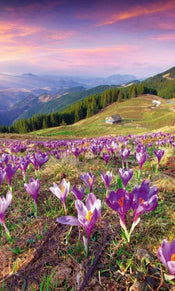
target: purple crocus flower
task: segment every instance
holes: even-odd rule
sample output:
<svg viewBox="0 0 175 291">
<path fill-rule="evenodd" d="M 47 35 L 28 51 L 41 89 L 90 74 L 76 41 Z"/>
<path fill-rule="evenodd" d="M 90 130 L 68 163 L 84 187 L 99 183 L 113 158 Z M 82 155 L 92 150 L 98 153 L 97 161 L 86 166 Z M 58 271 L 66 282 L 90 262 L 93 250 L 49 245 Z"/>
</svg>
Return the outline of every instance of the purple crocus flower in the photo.
<svg viewBox="0 0 175 291">
<path fill-rule="evenodd" d="M 81 175 L 80 176 L 80 177 L 86 184 L 88 186 L 90 190 L 90 193 L 92 191 L 92 187 L 94 183 L 95 177 L 91 172 L 91 171 L 88 173 L 84 173 Z"/>
<path fill-rule="evenodd" d="M 118 144 L 116 142 L 112 141 L 109 149 L 112 154 L 118 150 Z"/>
<path fill-rule="evenodd" d="M 35 174 L 37 174 L 37 170 L 38 164 L 35 153 L 34 152 L 30 158 L 31 162 L 33 165 L 35 170 Z"/>
<path fill-rule="evenodd" d="M 122 166 L 124 169 L 124 160 L 126 159 L 127 160 L 130 154 L 130 151 L 132 151 L 128 148 L 121 148 L 119 152 L 122 159 Z"/>
<path fill-rule="evenodd" d="M 127 184 L 132 177 L 133 175 L 133 170 L 128 168 L 127 167 L 125 171 L 123 168 L 120 168 L 119 170 L 119 174 L 122 180 L 124 186 L 125 188 Z"/>
<path fill-rule="evenodd" d="M 131 208 L 132 196 L 124 189 L 119 188 L 116 193 L 115 191 L 111 191 L 108 197 L 106 197 L 106 201 L 107 205 L 118 213 L 120 217 L 120 222 L 121 226 L 124 230 L 127 236 L 128 232 L 126 228 L 125 217 L 126 212 Z"/>
<path fill-rule="evenodd" d="M 8 207 L 10 204 L 12 200 L 12 194 L 9 190 L 6 195 L 6 198 L 2 196 L 1 198 L 0 196 L 0 222 L 3 226 L 7 234 L 9 235 L 9 232 L 5 224 L 5 212 Z"/>
<path fill-rule="evenodd" d="M 142 152 L 146 152 L 147 149 L 145 145 L 138 143 L 136 147 L 135 148 L 135 149 L 137 153 L 141 151 Z"/>
<path fill-rule="evenodd" d="M 24 175 L 26 175 L 26 171 L 28 166 L 31 162 L 31 160 L 27 157 L 23 158 L 21 158 L 19 163 L 19 167 L 22 173 L 24 181 L 25 181 L 26 176 Z"/>
<path fill-rule="evenodd" d="M 92 154 L 97 155 L 98 153 L 98 149 L 96 145 L 95 144 L 91 144 L 89 147 L 89 151 L 90 150 Z"/>
<path fill-rule="evenodd" d="M 108 153 L 103 153 L 103 158 L 106 164 L 107 165 L 110 158 L 110 154 Z"/>
<path fill-rule="evenodd" d="M 135 157 L 138 162 L 140 166 L 140 170 L 141 170 L 143 165 L 147 159 L 148 158 L 148 154 L 144 151 L 141 150 L 140 152 L 135 152 L 134 155 L 135 153 Z"/>
<path fill-rule="evenodd" d="M 130 151 L 132 151 L 128 148 L 124 148 L 120 149 L 120 153 L 119 151 L 121 157 L 123 158 L 121 159 L 128 159 L 129 155 L 130 155 Z"/>
<path fill-rule="evenodd" d="M 0 169 L 0 185 L 4 179 L 6 175 L 6 173 L 5 169 L 1 168 Z"/>
<path fill-rule="evenodd" d="M 72 216 L 66 216 L 58 218 L 57 219 L 56 221 L 63 224 L 71 225 L 82 226 L 85 228 L 87 235 L 87 240 L 84 240 L 85 248 L 87 254 L 90 236 L 93 228 L 97 220 L 100 218 L 101 214 L 101 201 L 98 199 L 96 197 L 93 193 L 89 193 L 86 200 L 86 204 L 85 205 L 82 201 L 78 200 L 75 201 L 75 205 L 77 212 L 78 216 L 77 218 Z"/>
<path fill-rule="evenodd" d="M 11 164 L 7 164 L 5 168 L 6 173 L 6 177 L 8 181 L 10 186 L 11 186 L 12 178 L 13 176 L 16 172 L 18 168 L 18 166 L 15 166 Z"/>
<path fill-rule="evenodd" d="M 78 189 L 77 189 L 76 185 L 74 185 L 72 190 L 71 191 L 75 197 L 77 199 L 82 200 L 83 199 L 84 193 L 86 189 L 87 186 L 86 185 L 83 189 L 80 185 Z"/>
<path fill-rule="evenodd" d="M 69 192 L 70 186 L 70 182 L 66 182 L 66 181 L 64 178 L 59 186 L 55 183 L 53 183 L 53 187 L 51 187 L 49 188 L 52 193 L 58 198 L 62 201 L 64 207 L 65 213 L 67 216 L 67 211 L 65 203 L 65 201 Z"/>
<path fill-rule="evenodd" d="M 80 150 L 77 146 L 76 149 L 74 146 L 72 149 L 72 154 L 77 158 L 81 153 L 81 148 Z"/>
<path fill-rule="evenodd" d="M 34 200 L 35 208 L 37 212 L 37 200 L 38 194 L 40 187 L 40 180 L 38 179 L 34 180 L 36 179 L 32 178 L 30 179 L 28 184 L 26 183 L 24 183 L 24 187 L 27 192 L 31 195 Z"/>
<path fill-rule="evenodd" d="M 47 154 L 48 153 L 38 153 L 40 154 L 35 154 L 35 158 L 37 162 L 38 168 L 38 169 L 42 168 L 40 167 L 49 160 L 49 158 Z"/>
<path fill-rule="evenodd" d="M 6 164 L 7 164 L 10 158 L 10 154 L 3 153 L 1 157 L 1 161 L 5 163 Z"/>
<path fill-rule="evenodd" d="M 158 256 L 161 262 L 168 268 L 171 275 L 175 275 L 175 238 L 169 245 L 169 242 L 165 239 L 164 239 L 161 246 L 158 250 Z"/>
<path fill-rule="evenodd" d="M 159 170 L 159 165 L 162 158 L 165 152 L 165 151 L 160 149 L 158 150 L 154 150 L 154 154 L 155 154 L 158 160 L 158 168 Z"/>
<path fill-rule="evenodd" d="M 100 174 L 103 181 L 105 185 L 107 192 L 108 192 L 110 182 L 111 182 L 113 175 L 112 171 L 110 172 L 108 171 L 104 174 L 101 170 Z"/>
<path fill-rule="evenodd" d="M 146 212 L 151 211 L 155 209 L 158 203 L 158 194 L 157 196 L 158 188 L 155 186 L 154 185 L 151 189 L 149 185 L 149 180 L 144 180 L 139 188 L 137 185 L 133 190 L 132 195 L 132 204 L 131 206 L 133 210 L 135 215 L 133 224 L 133 228 L 137 225 L 140 220 L 139 216 L 144 212 Z"/>
</svg>

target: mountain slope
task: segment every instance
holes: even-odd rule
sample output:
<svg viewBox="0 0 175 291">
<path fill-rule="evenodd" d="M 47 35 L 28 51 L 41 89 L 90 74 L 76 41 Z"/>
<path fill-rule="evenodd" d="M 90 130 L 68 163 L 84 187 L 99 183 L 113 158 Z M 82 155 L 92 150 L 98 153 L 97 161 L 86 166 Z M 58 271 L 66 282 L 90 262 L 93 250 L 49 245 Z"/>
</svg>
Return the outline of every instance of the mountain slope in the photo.
<svg viewBox="0 0 175 291">
<path fill-rule="evenodd" d="M 81 94 L 76 95 L 77 92 L 82 91 L 86 89 L 90 89 L 94 87 L 115 84 L 121 85 L 124 82 L 129 82 L 136 78 L 135 76 L 129 75 L 115 75 L 105 78 L 83 77 L 77 77 L 44 75 L 37 75 L 28 73 L 21 75 L 14 75 L 0 74 L 0 124 L 10 125 L 16 118 L 30 117 L 34 114 L 51 112 L 59 109 L 65 106 L 70 102 L 86 97 L 90 94 L 94 94 L 99 91 L 96 90 L 81 96 Z M 65 96 L 58 103 L 57 101 L 63 93 Z M 9 116 L 5 116 L 7 112 Z M 99 92 L 102 92 L 100 88 Z"/>
<path fill-rule="evenodd" d="M 173 103 L 169 103 L 164 99 L 154 95 L 147 94 L 136 98 L 131 99 L 121 103 L 114 103 L 109 106 L 93 116 L 82 120 L 72 125 L 63 126 L 51 128 L 43 129 L 30 134 L 34 135 L 64 138 L 83 137 L 87 137 L 107 135 L 116 135 L 137 134 L 141 133 L 141 134 L 152 131 L 163 129 L 165 126 L 167 131 L 172 130 L 170 131 L 175 131 L 175 115 L 173 111 L 175 104 L 175 99 L 172 100 Z M 114 124 L 112 125 L 105 123 L 105 118 L 115 114 L 119 114 L 122 118 L 122 124 Z M 161 105 L 158 107 L 151 108 L 155 99 L 161 102 Z"/>
<path fill-rule="evenodd" d="M 166 99 L 173 98 L 175 98 L 175 67 L 172 67 L 172 68 L 153 77 L 149 78 L 143 82 L 146 86 L 150 87 L 157 90 L 157 95 Z"/>
<path fill-rule="evenodd" d="M 175 79 L 175 67 L 173 67 L 168 70 L 160 74 L 159 75 L 165 78 L 167 78 L 167 75 L 169 79 L 170 77 L 172 80 Z"/>
<path fill-rule="evenodd" d="M 102 85 L 104 86 L 98 86 L 94 88 L 77 91 L 71 93 L 64 93 L 61 97 L 60 95 L 56 95 L 50 101 L 46 102 L 41 102 L 38 100 L 42 98 L 41 97 L 40 95 L 36 103 L 24 113 L 20 115 L 17 119 L 23 119 L 23 118 L 27 119 L 31 117 L 35 114 L 46 113 L 50 113 L 54 111 L 58 111 L 77 101 L 87 97 L 93 94 L 101 93 L 111 87 L 107 85 L 106 86 Z"/>
</svg>

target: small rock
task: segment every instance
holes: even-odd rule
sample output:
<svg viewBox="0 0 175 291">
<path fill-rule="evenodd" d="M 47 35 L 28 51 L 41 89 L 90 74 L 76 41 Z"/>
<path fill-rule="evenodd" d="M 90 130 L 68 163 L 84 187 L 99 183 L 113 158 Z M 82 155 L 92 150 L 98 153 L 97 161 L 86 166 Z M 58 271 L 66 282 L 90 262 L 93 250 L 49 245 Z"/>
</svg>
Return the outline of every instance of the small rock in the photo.
<svg viewBox="0 0 175 291">
<path fill-rule="evenodd" d="M 146 249 L 138 248 L 136 251 L 135 256 L 138 260 L 142 261 L 144 259 L 149 262 L 154 260 L 154 256 L 148 251 Z"/>
<path fill-rule="evenodd" d="M 99 281 L 95 278 L 92 278 L 89 283 L 90 286 L 95 286 L 98 282 Z"/>
<path fill-rule="evenodd" d="M 52 285 L 53 284 L 57 281 L 55 280 L 58 280 L 58 284 L 61 285 L 66 279 L 66 277 L 69 277 L 72 271 L 72 268 L 68 267 L 65 265 L 59 265 L 53 270 L 55 271 L 56 269 L 56 272 L 53 277 L 51 281 Z"/>
<path fill-rule="evenodd" d="M 129 291 L 142 291 L 143 290 L 142 287 L 142 283 L 136 280 L 132 286 L 130 287 Z"/>
</svg>

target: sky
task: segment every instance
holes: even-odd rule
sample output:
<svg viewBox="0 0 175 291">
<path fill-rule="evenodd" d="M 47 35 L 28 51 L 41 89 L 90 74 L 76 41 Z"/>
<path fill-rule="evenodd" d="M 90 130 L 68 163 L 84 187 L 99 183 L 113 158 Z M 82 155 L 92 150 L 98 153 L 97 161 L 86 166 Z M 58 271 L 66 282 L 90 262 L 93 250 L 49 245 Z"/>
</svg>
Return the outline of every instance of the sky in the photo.
<svg viewBox="0 0 175 291">
<path fill-rule="evenodd" d="M 47 74 L 77 76 L 89 76 L 106 77 L 115 74 L 132 74 L 139 78 L 148 77 L 164 71 L 175 66 L 175 0 L 95 0 L 59 0 L 51 1 L 45 0 L 41 1 L 15 0 L 0 0 L 0 73 L 15 74 L 31 73 L 38 74 Z"/>
</svg>

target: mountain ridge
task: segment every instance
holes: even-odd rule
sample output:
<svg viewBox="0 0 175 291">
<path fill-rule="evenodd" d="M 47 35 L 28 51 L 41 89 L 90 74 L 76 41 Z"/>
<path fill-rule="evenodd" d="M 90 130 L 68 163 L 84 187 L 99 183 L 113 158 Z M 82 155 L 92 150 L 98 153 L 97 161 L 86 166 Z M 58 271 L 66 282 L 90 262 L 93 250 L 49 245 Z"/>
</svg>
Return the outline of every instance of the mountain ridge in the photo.
<svg viewBox="0 0 175 291">
<path fill-rule="evenodd" d="M 114 74 L 105 78 L 97 77 L 99 78 L 62 76 L 42 75 L 38 75 L 30 73 L 24 73 L 26 74 L 13 76 L 5 74 L 0 74 L 0 124 L 9 125 L 18 120 L 23 118 L 27 119 L 36 114 L 46 114 L 62 110 L 73 103 L 84 98 L 94 94 L 101 93 L 110 87 L 119 87 L 121 88 L 133 86 L 141 81 L 134 79 L 136 76 L 125 74 L 126 75 Z M 167 99 L 175 97 L 175 67 L 172 68 L 147 79 L 140 83 L 155 90 L 159 96 Z M 15 86 L 12 88 L 2 89 L 3 85 L 7 87 L 7 81 L 10 77 L 10 82 Z M 21 81 L 23 87 L 19 88 L 18 87 Z M 92 87 L 93 82 L 97 86 Z M 5 84 L 2 80 L 6 80 Z M 102 83 L 106 82 L 106 84 Z"/>
<path fill-rule="evenodd" d="M 25 118 L 31 117 L 31 107 L 34 106 L 33 111 L 36 115 L 41 112 L 41 108 L 43 108 L 44 114 L 53 110 L 44 109 L 45 108 L 51 105 L 50 104 L 43 106 L 43 100 L 45 100 L 45 104 L 59 98 L 64 95 L 66 100 L 65 107 L 69 102 L 68 97 L 66 93 L 80 92 L 80 91 L 98 87 L 98 86 L 103 85 L 109 85 L 117 83 L 119 85 L 125 81 L 129 82 L 132 78 L 136 77 L 132 75 L 125 75 L 123 76 L 118 74 L 110 76 L 106 78 L 74 77 L 67 76 L 39 75 L 34 74 L 30 73 L 26 73 L 21 75 L 10 75 L 0 73 L 0 124 L 9 125 L 17 119 L 15 118 L 23 118 L 23 113 L 25 117 L 28 108 L 29 110 L 28 116 Z M 49 97 L 46 103 L 46 98 L 40 95 L 45 94 Z M 23 103 L 25 103 L 24 109 L 21 108 Z M 60 106 L 58 105 L 55 110 L 60 109 Z M 74 101 L 79 99 L 75 96 Z M 98 93 L 96 89 L 95 89 L 95 93 Z M 39 103 L 38 98 L 41 98 Z M 6 113 L 9 115 L 8 117 Z"/>
</svg>

